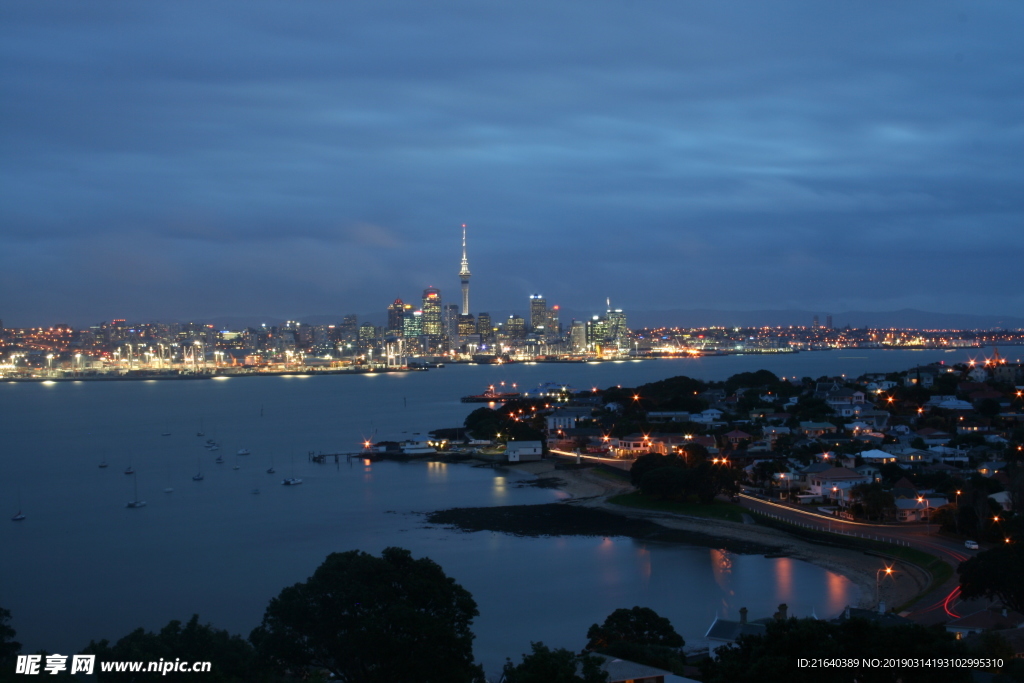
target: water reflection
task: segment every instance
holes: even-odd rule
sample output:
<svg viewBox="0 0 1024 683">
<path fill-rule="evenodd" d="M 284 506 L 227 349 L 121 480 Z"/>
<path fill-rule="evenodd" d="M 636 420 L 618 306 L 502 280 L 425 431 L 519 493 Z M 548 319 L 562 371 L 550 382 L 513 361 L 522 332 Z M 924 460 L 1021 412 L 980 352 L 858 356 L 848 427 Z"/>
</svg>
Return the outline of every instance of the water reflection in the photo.
<svg viewBox="0 0 1024 683">
<path fill-rule="evenodd" d="M 709 552 L 713 576 L 716 583 L 722 591 L 730 595 L 734 594 L 731 588 L 733 562 L 731 557 L 727 551 L 712 549 Z"/>
</svg>

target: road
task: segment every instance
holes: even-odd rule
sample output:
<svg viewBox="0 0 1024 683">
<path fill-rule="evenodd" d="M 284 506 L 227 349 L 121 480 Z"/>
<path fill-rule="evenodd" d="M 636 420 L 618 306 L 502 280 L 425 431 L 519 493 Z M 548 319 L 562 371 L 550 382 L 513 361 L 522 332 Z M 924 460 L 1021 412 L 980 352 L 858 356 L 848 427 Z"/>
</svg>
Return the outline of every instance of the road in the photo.
<svg viewBox="0 0 1024 683">
<path fill-rule="evenodd" d="M 939 529 L 935 526 L 915 524 L 907 526 L 872 524 L 842 520 L 821 513 L 808 511 L 794 506 L 740 494 L 740 505 L 748 509 L 770 515 L 817 530 L 883 540 L 917 549 L 938 557 L 954 568 L 954 575 L 940 586 L 924 595 L 905 616 L 916 622 L 924 624 L 943 623 L 984 607 L 984 604 L 962 604 L 959 600 L 959 581 L 955 568 L 977 551 L 966 551 L 962 542 L 944 538 L 931 533 Z"/>
</svg>

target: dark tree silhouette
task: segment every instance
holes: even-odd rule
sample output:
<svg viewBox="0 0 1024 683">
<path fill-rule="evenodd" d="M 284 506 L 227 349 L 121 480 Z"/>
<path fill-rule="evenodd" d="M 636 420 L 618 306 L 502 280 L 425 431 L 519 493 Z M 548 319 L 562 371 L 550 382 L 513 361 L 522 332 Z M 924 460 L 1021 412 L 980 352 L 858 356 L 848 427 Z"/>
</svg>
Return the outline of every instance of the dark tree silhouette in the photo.
<svg viewBox="0 0 1024 683">
<path fill-rule="evenodd" d="M 262 624 L 249 636 L 259 653 L 278 668 L 323 668 L 345 683 L 466 683 L 482 678 L 481 668 L 473 662 L 471 622 L 479 613 L 471 594 L 444 573 L 441 567 L 428 558 L 413 559 L 408 550 L 392 547 L 384 550 L 380 558 L 358 550 L 331 554 L 306 582 L 286 588 L 268 604 Z"/>
</svg>

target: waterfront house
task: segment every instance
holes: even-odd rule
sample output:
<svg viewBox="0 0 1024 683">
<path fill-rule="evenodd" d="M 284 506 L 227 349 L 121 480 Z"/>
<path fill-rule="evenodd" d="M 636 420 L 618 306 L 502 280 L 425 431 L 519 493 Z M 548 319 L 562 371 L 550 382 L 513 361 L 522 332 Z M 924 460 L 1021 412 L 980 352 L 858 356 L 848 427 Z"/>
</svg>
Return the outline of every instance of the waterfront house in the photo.
<svg viewBox="0 0 1024 683">
<path fill-rule="evenodd" d="M 747 635 L 763 635 L 766 631 L 766 625 L 762 623 L 748 623 L 747 618 L 748 609 L 746 607 L 739 609 L 740 617 L 739 621 L 716 618 L 706 633 L 705 638 L 708 643 L 708 653 L 710 657 L 717 658 L 717 651 L 721 648 L 735 643 L 740 636 Z"/>
<path fill-rule="evenodd" d="M 537 461 L 542 459 L 543 450 L 541 441 L 508 441 L 506 445 L 506 455 L 510 463 L 518 462 Z"/>
</svg>

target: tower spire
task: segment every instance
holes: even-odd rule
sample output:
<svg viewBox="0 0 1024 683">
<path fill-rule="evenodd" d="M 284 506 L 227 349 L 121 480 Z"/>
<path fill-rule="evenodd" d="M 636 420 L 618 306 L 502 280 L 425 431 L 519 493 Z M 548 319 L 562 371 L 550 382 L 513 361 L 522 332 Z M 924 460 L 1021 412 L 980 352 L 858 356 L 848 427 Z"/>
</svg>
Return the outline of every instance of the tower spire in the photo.
<svg viewBox="0 0 1024 683">
<path fill-rule="evenodd" d="M 462 257 L 459 275 L 461 283 L 462 293 L 462 306 L 461 315 L 469 315 L 469 279 L 471 275 L 468 263 L 466 244 L 466 225 L 462 223 Z"/>
</svg>

